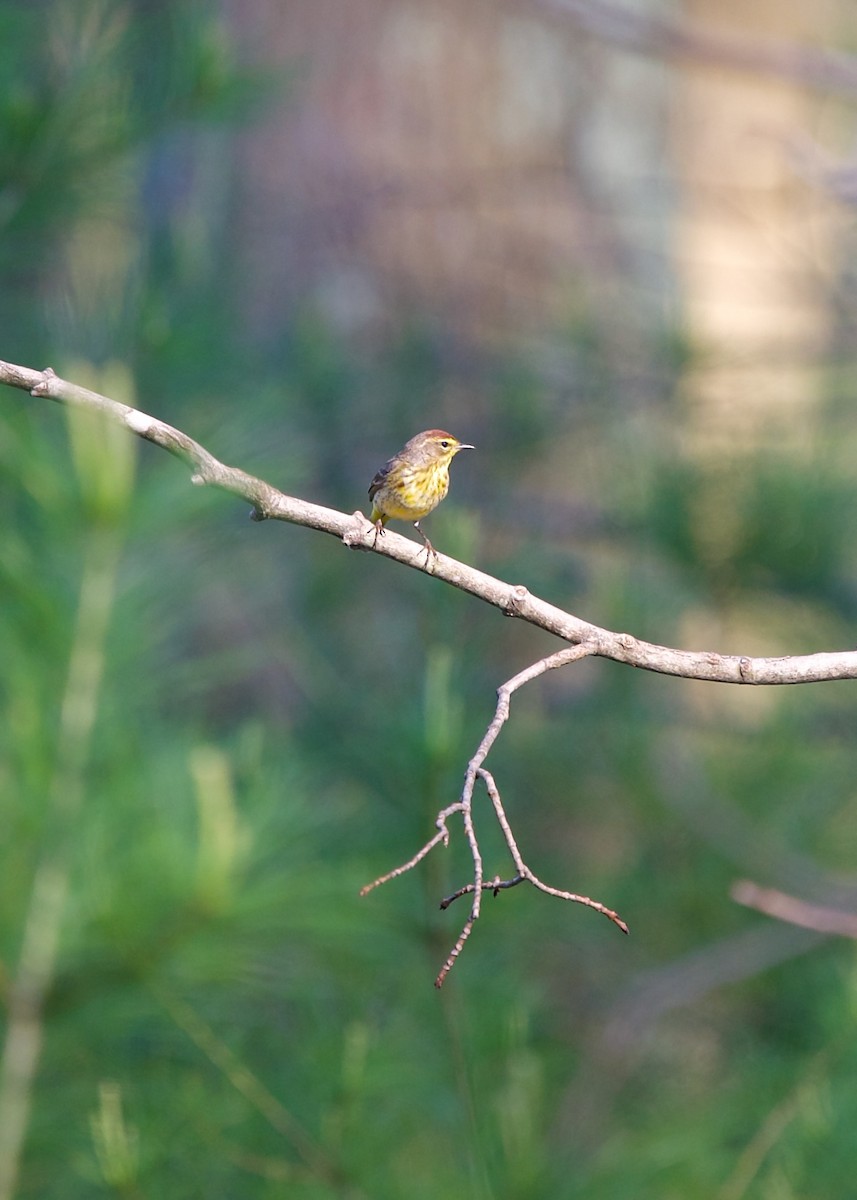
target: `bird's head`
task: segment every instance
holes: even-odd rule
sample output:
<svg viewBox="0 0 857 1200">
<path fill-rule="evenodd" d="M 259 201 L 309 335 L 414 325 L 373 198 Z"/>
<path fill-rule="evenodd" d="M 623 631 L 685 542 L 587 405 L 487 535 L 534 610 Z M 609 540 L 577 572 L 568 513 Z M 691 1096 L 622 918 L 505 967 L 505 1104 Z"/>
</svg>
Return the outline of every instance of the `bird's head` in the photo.
<svg viewBox="0 0 857 1200">
<path fill-rule="evenodd" d="M 446 431 L 435 429 L 422 432 L 412 438 L 405 449 L 415 457 L 424 461 L 440 464 L 448 464 L 460 450 L 475 447 L 461 442 L 455 437 Z"/>
</svg>

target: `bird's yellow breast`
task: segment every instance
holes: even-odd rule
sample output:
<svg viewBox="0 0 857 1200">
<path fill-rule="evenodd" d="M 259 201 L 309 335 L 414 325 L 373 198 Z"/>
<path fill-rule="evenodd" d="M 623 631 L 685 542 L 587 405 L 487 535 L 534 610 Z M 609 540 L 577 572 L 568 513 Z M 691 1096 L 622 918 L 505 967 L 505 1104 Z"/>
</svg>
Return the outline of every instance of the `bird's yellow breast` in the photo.
<svg viewBox="0 0 857 1200">
<path fill-rule="evenodd" d="M 427 467 L 412 468 L 404 466 L 391 470 L 374 497 L 374 507 L 382 518 L 409 521 L 420 520 L 434 510 L 447 494 L 449 486 L 449 473 L 447 464 L 432 464 Z"/>
</svg>

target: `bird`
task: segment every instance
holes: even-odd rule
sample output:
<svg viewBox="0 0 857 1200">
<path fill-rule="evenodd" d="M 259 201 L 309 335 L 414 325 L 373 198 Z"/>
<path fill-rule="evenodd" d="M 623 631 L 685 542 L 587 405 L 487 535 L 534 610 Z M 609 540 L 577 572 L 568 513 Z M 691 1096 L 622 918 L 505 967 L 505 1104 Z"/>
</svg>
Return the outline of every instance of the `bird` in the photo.
<svg viewBox="0 0 857 1200">
<path fill-rule="evenodd" d="M 437 557 L 437 553 L 420 526 L 420 521 L 437 507 L 446 496 L 449 488 L 449 465 L 459 450 L 476 448 L 461 442 L 451 434 L 438 428 L 417 433 L 375 474 L 368 491 L 372 506 L 370 519 L 375 525 L 374 548 L 389 519 L 411 521 L 424 542 L 427 566 L 430 556 Z"/>
</svg>

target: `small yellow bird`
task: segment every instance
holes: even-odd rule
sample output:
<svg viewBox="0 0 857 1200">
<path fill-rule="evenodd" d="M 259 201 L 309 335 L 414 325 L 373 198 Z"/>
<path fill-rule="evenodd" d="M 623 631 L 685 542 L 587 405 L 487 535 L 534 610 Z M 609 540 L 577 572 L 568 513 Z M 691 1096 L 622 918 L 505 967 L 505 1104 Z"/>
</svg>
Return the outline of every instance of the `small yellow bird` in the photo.
<svg viewBox="0 0 857 1200">
<path fill-rule="evenodd" d="M 376 525 L 375 544 L 388 520 L 392 519 L 412 522 L 423 540 L 426 551 L 426 564 L 430 555 L 436 556 L 436 551 L 420 527 L 420 520 L 433 511 L 447 495 L 449 484 L 449 465 L 459 450 L 475 447 L 460 442 L 456 437 L 442 430 L 434 429 L 417 434 L 377 472 L 369 488 L 368 494 L 373 503 L 370 518 Z"/>
</svg>

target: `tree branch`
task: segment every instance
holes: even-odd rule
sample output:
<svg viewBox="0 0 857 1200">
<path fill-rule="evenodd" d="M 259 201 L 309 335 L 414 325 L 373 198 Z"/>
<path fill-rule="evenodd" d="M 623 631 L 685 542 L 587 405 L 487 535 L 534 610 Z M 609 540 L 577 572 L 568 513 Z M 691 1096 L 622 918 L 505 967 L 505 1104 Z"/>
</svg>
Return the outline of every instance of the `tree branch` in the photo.
<svg viewBox="0 0 857 1200">
<path fill-rule="evenodd" d="M 218 487 L 251 503 L 254 520 L 274 519 L 308 527 L 336 536 L 349 548 L 377 553 L 433 575 L 503 611 L 575 645 L 586 643 L 588 654 L 649 671 L 691 679 L 736 684 L 781 685 L 857 678 L 857 650 L 768 658 L 682 650 L 645 642 L 627 633 L 609 631 L 581 619 L 531 594 L 525 586 L 509 584 L 440 553 L 426 563 L 422 545 L 389 530 L 374 546 L 375 528 L 363 513 L 346 514 L 287 495 L 266 482 L 236 468 L 226 466 L 185 433 L 141 411 L 61 379 L 50 369 L 38 371 L 0 361 L 0 382 L 67 405 L 100 411 L 141 437 L 165 449 L 191 467 L 193 484 Z"/>
<path fill-rule="evenodd" d="M 736 881 L 731 890 L 731 896 L 737 902 L 781 921 L 827 935 L 833 935 L 857 939 L 857 913 L 847 911 L 829 906 L 810 903 L 776 889 L 762 887 L 751 880 Z"/>
<path fill-rule="evenodd" d="M 540 880 L 524 861 L 510 826 L 494 777 L 483 765 L 509 714 L 512 693 L 546 672 L 588 657 L 602 657 L 645 670 L 691 679 L 737 684 L 781 685 L 857 678 L 857 650 L 768 658 L 687 651 L 641 641 L 630 634 L 605 630 L 531 595 L 525 586 L 507 583 L 441 554 L 426 559 L 422 546 L 389 530 L 385 539 L 376 539 L 374 525 L 359 511 L 349 515 L 284 494 L 266 482 L 221 462 L 185 433 L 138 410 L 59 378 L 51 369 L 37 371 L 0 361 L 0 382 L 63 404 L 100 411 L 138 436 L 162 447 L 191 467 L 193 484 L 217 487 L 250 502 L 254 520 L 274 519 L 313 528 L 337 537 L 349 548 L 377 553 L 434 576 L 571 644 L 526 668 L 498 688 L 496 712 L 467 767 L 460 799 L 437 813 L 436 832 L 411 859 L 362 888 L 361 896 L 417 866 L 436 845 L 449 843 L 449 819 L 460 813 L 473 864 L 473 878 L 441 902 L 443 910 L 463 895 L 473 896 L 469 915 L 435 982 L 440 988 L 471 933 L 480 914 L 483 891 L 498 893 L 525 882 L 550 895 L 600 911 L 627 934 L 627 925 L 614 911 L 589 897 L 551 887 Z M 485 880 L 482 857 L 472 818 L 473 795 L 477 778 L 484 783 L 516 871 L 510 878 Z"/>
</svg>

